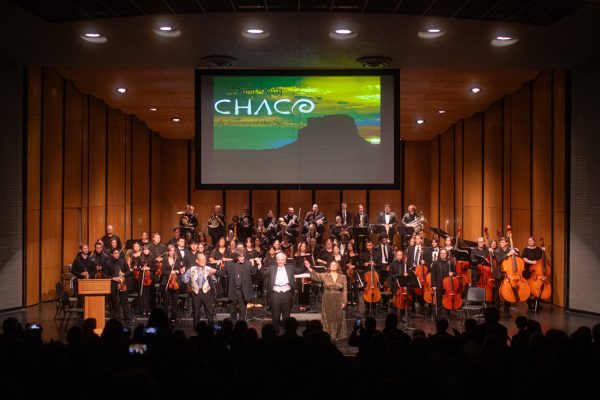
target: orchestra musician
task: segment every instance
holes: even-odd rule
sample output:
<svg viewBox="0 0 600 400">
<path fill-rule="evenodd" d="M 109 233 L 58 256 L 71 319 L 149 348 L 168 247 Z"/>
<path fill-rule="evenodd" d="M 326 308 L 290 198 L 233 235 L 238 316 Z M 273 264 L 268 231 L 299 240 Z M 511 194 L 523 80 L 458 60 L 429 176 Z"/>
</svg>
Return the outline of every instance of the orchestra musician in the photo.
<svg viewBox="0 0 600 400">
<path fill-rule="evenodd" d="M 349 292 L 348 305 L 352 305 L 354 306 L 358 305 L 359 299 L 359 288 L 361 280 L 359 278 L 358 271 L 358 267 L 360 263 L 360 255 L 355 249 L 355 245 L 353 241 L 350 241 L 347 245 L 345 254 L 347 261 L 347 265 L 346 274 L 351 278 L 348 279 L 349 287 Z"/>
<path fill-rule="evenodd" d="M 476 286 L 480 279 L 480 274 L 476 267 L 479 262 L 474 256 L 479 256 L 485 258 L 488 256 L 489 252 L 487 246 L 485 245 L 485 241 L 483 237 L 479 237 L 477 240 L 477 246 L 471 249 L 471 255 L 472 257 L 471 262 L 472 266 L 471 267 L 471 275 L 472 285 Z"/>
<path fill-rule="evenodd" d="M 175 227 L 173 230 L 173 237 L 168 241 L 168 245 L 169 244 L 176 246 L 180 238 L 186 239 L 181 235 L 181 231 L 180 227 Z"/>
<path fill-rule="evenodd" d="M 240 220 L 238 216 L 234 215 L 231 220 L 231 222 L 228 226 L 227 231 L 227 239 L 230 243 L 232 239 L 236 241 L 236 242 L 240 240 L 241 234 L 239 231 L 240 229 Z"/>
<path fill-rule="evenodd" d="M 305 241 L 309 242 L 313 239 L 319 246 L 321 243 L 321 234 L 319 234 L 318 229 L 316 224 L 312 223 L 308 225 L 308 229 L 304 237 Z"/>
<path fill-rule="evenodd" d="M 112 239 L 116 239 L 117 243 L 116 249 L 121 250 L 122 246 L 122 244 L 121 240 L 119 236 L 113 233 L 113 227 L 112 225 L 108 225 L 106 226 L 105 235 L 100 239 L 103 243 L 104 247 L 104 249 L 108 249 L 112 247 L 111 246 L 110 243 Z"/>
<path fill-rule="evenodd" d="M 213 277 L 217 270 L 207 266 L 207 260 L 205 254 L 198 253 L 193 264 L 182 276 L 182 281 L 191 286 L 192 310 L 194 328 L 201 319 L 201 312 L 203 310 L 210 325 L 212 325 L 214 318 L 214 295 L 211 284 Z"/>
<path fill-rule="evenodd" d="M 393 254 L 394 254 L 392 246 L 388 242 L 388 238 L 386 234 L 380 234 L 380 244 L 376 248 L 380 255 L 381 261 L 382 269 L 386 269 L 390 263 L 393 259 Z"/>
<path fill-rule="evenodd" d="M 91 257 L 88 244 L 84 243 L 79 246 L 79 251 L 72 263 L 71 272 L 77 278 L 74 282 L 74 288 L 77 295 L 77 306 L 80 307 L 83 305 L 83 296 L 78 294 L 78 279 L 88 279 L 96 277 L 96 266 Z"/>
<path fill-rule="evenodd" d="M 162 262 L 162 255 L 166 254 L 167 249 L 166 245 L 161 242 L 161 235 L 158 233 L 154 233 L 152 236 L 152 242 L 149 246 L 150 251 L 153 257 L 155 262 Z"/>
<path fill-rule="evenodd" d="M 211 243 L 214 247 L 216 245 L 220 237 L 225 237 L 226 231 L 225 217 L 222 213 L 221 205 L 214 205 L 213 212 L 211 216 L 207 222 L 208 229 L 208 233 L 211 238 Z"/>
<path fill-rule="evenodd" d="M 187 223 L 184 227 L 191 228 L 192 232 L 195 232 L 197 227 L 198 223 L 197 215 L 194 213 L 195 209 L 192 205 L 188 204 L 187 204 L 185 209 L 185 213 L 184 216 L 187 217 Z"/>
<path fill-rule="evenodd" d="M 163 262 L 162 266 L 161 281 L 159 289 L 164 294 L 163 299 L 163 308 L 172 321 L 178 321 L 179 317 L 178 308 L 178 304 L 181 282 L 180 275 L 185 273 L 185 267 L 183 263 L 183 259 L 174 245 L 170 244 L 167 247 L 167 254 Z M 169 281 L 177 282 L 177 288 L 169 288 Z"/>
<path fill-rule="evenodd" d="M 439 251 L 439 258 L 431 265 L 431 284 L 435 294 L 437 313 L 438 319 L 441 318 L 442 312 L 446 312 L 441 308 L 443 291 L 442 283 L 444 277 L 449 276 L 451 277 L 456 274 L 455 267 L 449 258 L 448 251 L 444 248 Z"/>
<path fill-rule="evenodd" d="M 264 225 L 266 229 L 265 234 L 267 241 L 267 245 L 271 245 L 276 238 L 279 225 L 278 224 L 278 219 L 274 217 L 274 214 L 272 210 L 268 210 L 267 217 L 264 221 Z"/>
<path fill-rule="evenodd" d="M 501 237 L 499 241 L 499 247 L 494 250 L 494 256 L 496 263 L 497 268 L 492 272 L 495 282 L 493 292 L 493 299 L 495 307 L 499 307 L 500 299 L 499 292 L 500 286 L 504 277 L 503 273 L 501 271 L 501 265 L 504 260 L 513 255 L 518 255 L 516 249 L 510 249 L 508 242 L 505 237 Z M 503 307 L 503 311 L 506 318 L 510 318 L 510 303 L 505 301 Z"/>
<path fill-rule="evenodd" d="M 245 207 L 242 210 L 242 216 L 241 214 L 238 230 L 238 240 L 243 243 L 248 237 L 252 237 L 254 230 L 254 220 L 250 212 L 249 208 Z"/>
<path fill-rule="evenodd" d="M 111 292 L 110 296 L 111 306 L 111 318 L 118 318 L 119 308 L 122 310 L 123 319 L 127 321 L 134 321 L 131 314 L 128 299 L 127 288 L 124 281 L 131 276 L 131 272 L 126 264 L 125 260 L 121 257 L 119 249 L 115 248 L 112 251 L 112 256 L 108 262 L 108 270 L 110 271 L 108 277 L 112 279 L 111 284 Z"/>
<path fill-rule="evenodd" d="M 394 255 L 394 259 L 389 265 L 388 285 L 391 289 L 393 294 L 395 294 L 398 288 L 398 280 L 395 278 L 398 276 L 405 276 L 409 274 L 409 268 L 407 265 L 405 256 L 403 250 L 397 250 Z M 404 309 L 398 309 L 400 315 L 404 320 Z"/>
<path fill-rule="evenodd" d="M 247 303 L 253 298 L 252 275 L 257 273 L 257 267 L 246 260 L 242 251 L 236 249 L 232 255 L 233 260 L 225 262 L 225 269 L 217 270 L 215 274 L 222 277 L 227 277 L 228 295 L 230 302 L 229 306 L 230 312 L 230 318 L 235 321 L 239 318 L 241 320 L 246 320 L 246 315 Z"/>
<path fill-rule="evenodd" d="M 345 227 L 347 227 L 352 226 L 353 222 L 353 217 L 352 215 L 347 208 L 347 204 L 344 200 L 341 204 L 341 208 L 336 215 L 337 217 L 338 215 L 341 219 L 341 225 Z"/>
<path fill-rule="evenodd" d="M 294 207 L 289 207 L 286 215 L 282 218 L 287 225 L 287 229 L 286 229 L 290 236 L 290 242 L 295 243 L 297 239 L 300 232 L 299 227 L 299 221 L 298 223 L 299 216 L 294 213 Z"/>
<path fill-rule="evenodd" d="M 401 226 L 405 228 L 411 223 L 417 219 L 416 210 L 416 206 L 412 204 L 408 206 L 407 211 L 403 216 L 400 222 Z M 408 242 L 412 233 L 415 232 L 411 229 L 404 229 L 404 234 L 401 240 L 403 245 Z"/>
<path fill-rule="evenodd" d="M 307 212 L 304 219 L 304 230 L 308 231 L 311 224 L 315 225 L 317 233 L 319 234 L 317 237 L 317 241 L 320 245 L 324 231 L 324 227 L 327 222 L 326 218 L 323 212 L 319 211 L 319 207 L 318 204 L 313 204 L 312 211 Z"/>
<path fill-rule="evenodd" d="M 279 333 L 280 325 L 281 320 L 285 321 L 289 318 L 296 288 L 296 284 L 294 276 L 296 272 L 296 268 L 292 265 L 287 263 L 287 257 L 282 253 L 276 254 L 276 267 L 268 269 L 268 286 L 270 289 L 271 308 L 273 317 L 273 324 L 277 333 Z"/>
<path fill-rule="evenodd" d="M 540 260 L 541 260 L 543 256 L 541 247 L 537 246 L 534 237 L 529 237 L 527 241 L 527 246 L 523 249 L 522 256 L 525 266 L 524 270 L 522 275 L 524 279 L 531 279 L 531 273 L 530 269 Z M 535 310 L 535 299 L 532 295 L 527 301 L 528 306 L 529 310 Z"/>
<path fill-rule="evenodd" d="M 140 282 L 142 286 L 140 308 L 142 315 L 149 316 L 150 312 L 155 306 L 155 287 L 157 262 L 155 262 L 155 258 L 151 251 L 150 245 L 143 246 L 141 259 L 142 263 Z M 144 285 L 144 274 L 147 270 L 150 273 L 151 285 Z"/>
<path fill-rule="evenodd" d="M 142 247 L 150 244 L 150 239 L 149 241 L 148 233 L 146 232 L 142 232 L 141 236 L 140 243 Z"/>
<path fill-rule="evenodd" d="M 366 241 L 366 248 L 361 256 L 359 272 L 363 277 L 362 279 L 364 283 L 364 275 L 369 273 L 372 265 L 377 273 L 381 270 L 381 260 L 379 252 L 375 251 L 374 245 L 372 240 L 368 239 Z M 371 308 L 377 306 L 373 303 L 365 303 L 365 316 L 374 315 Z"/>
<path fill-rule="evenodd" d="M 353 229 L 353 235 L 356 246 L 356 251 L 364 251 L 365 247 L 365 242 L 369 237 L 369 218 L 367 213 L 366 213 L 362 204 L 359 204 L 357 213 L 354 217 L 353 226 L 360 229 Z"/>
<path fill-rule="evenodd" d="M 378 222 L 379 227 L 378 231 L 381 233 L 385 233 L 389 236 L 389 241 L 392 245 L 394 242 L 395 228 L 398 222 L 397 218 L 395 213 L 391 211 L 389 204 L 384 204 L 384 211 L 379 213 Z"/>
<path fill-rule="evenodd" d="M 90 261 L 91 260 L 95 267 L 94 278 L 109 278 L 110 272 L 109 274 L 108 263 L 110 258 L 104 251 L 104 247 L 103 242 L 99 240 L 94 246 L 94 251 L 90 257 Z"/>
<path fill-rule="evenodd" d="M 325 266 L 328 265 L 329 260 L 333 254 L 333 242 L 331 239 L 327 239 L 325 243 L 325 248 L 319 253 L 317 258 L 316 261 L 317 265 Z"/>
<path fill-rule="evenodd" d="M 339 241 L 341 241 L 342 237 L 342 231 L 343 233 L 345 227 L 344 226 L 342 222 L 342 217 L 338 214 L 335 218 L 335 224 L 331 225 L 330 226 L 330 233 L 329 237 Z"/>
</svg>

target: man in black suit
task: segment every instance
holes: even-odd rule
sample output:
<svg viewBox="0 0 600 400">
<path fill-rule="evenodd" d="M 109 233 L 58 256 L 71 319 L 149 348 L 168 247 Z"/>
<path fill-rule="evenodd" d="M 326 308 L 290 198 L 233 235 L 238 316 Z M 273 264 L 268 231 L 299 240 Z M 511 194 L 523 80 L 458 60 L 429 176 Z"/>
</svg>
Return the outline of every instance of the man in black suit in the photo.
<svg viewBox="0 0 600 400">
<path fill-rule="evenodd" d="M 342 202 L 341 204 L 341 208 L 336 215 L 341 217 L 341 220 L 342 226 L 348 227 L 352 226 L 353 222 L 352 213 L 351 214 L 347 208 L 347 204 L 346 202 Z"/>
<path fill-rule="evenodd" d="M 268 286 L 271 291 L 271 306 L 273 317 L 273 324 L 277 333 L 279 333 L 280 325 L 281 320 L 285 321 L 289 318 L 296 288 L 295 280 L 294 276 L 295 272 L 295 267 L 290 264 L 286 265 L 287 259 L 285 253 L 277 253 L 276 258 L 277 266 L 268 270 Z"/>
<path fill-rule="evenodd" d="M 228 283 L 228 297 L 230 301 L 230 316 L 232 320 L 237 320 L 237 313 L 240 320 L 245 320 L 246 316 L 246 309 L 248 301 L 253 298 L 252 275 L 256 273 L 258 267 L 245 260 L 243 252 L 236 249 L 233 253 L 233 260 L 225 263 L 224 269 L 216 272 L 216 276 L 226 276 Z"/>
<path fill-rule="evenodd" d="M 380 212 L 377 223 L 378 223 L 379 229 L 378 229 L 380 233 L 385 233 L 388 235 L 390 244 L 394 244 L 393 243 L 395 232 L 395 228 L 398 222 L 397 218 L 395 213 L 390 211 L 390 205 L 385 203 L 384 207 L 384 211 Z"/>
<path fill-rule="evenodd" d="M 388 242 L 388 236 L 384 234 L 380 234 L 380 244 L 376 248 L 376 250 L 379 254 L 381 261 L 382 269 L 384 269 L 391 263 L 394 258 L 394 254 L 392 246 Z"/>
<path fill-rule="evenodd" d="M 323 212 L 319 211 L 319 207 L 317 203 L 312 206 L 312 211 L 308 212 L 305 217 L 304 222 L 304 227 L 305 231 L 308 231 L 310 225 L 315 223 L 316 229 L 319 234 L 317 241 L 321 245 L 321 239 L 323 235 L 325 225 L 327 221 Z"/>
<path fill-rule="evenodd" d="M 375 250 L 373 243 L 370 239 L 366 241 L 366 250 L 361 254 L 361 258 L 359 268 L 359 273 L 364 277 L 371 272 L 371 268 L 372 266 L 377 273 L 381 270 L 381 257 L 379 252 Z M 376 304 L 369 302 L 365 302 L 365 316 L 370 315 L 374 315 L 374 312 Z M 366 282 L 365 277 L 362 282 Z"/>
</svg>

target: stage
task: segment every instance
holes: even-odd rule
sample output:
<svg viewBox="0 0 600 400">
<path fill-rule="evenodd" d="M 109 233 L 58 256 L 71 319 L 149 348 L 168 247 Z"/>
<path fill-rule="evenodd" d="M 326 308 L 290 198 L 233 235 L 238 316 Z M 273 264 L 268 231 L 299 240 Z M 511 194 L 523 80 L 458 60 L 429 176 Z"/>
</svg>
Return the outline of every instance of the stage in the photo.
<svg viewBox="0 0 600 400">
<path fill-rule="evenodd" d="M 510 336 L 514 335 L 517 331 L 514 320 L 518 315 L 523 315 L 530 319 L 537 320 L 541 325 L 544 333 L 551 328 L 562 330 L 569 334 L 581 326 L 591 327 L 600 322 L 600 316 L 596 316 L 565 311 L 549 304 L 544 304 L 542 309 L 537 313 L 528 312 L 526 304 L 519 304 L 517 308 L 511 310 L 511 319 L 502 319 L 501 323 L 507 327 Z M 44 341 L 55 340 L 65 341 L 68 330 L 64 325 L 60 328 L 61 317 L 54 319 L 56 308 L 56 302 L 46 302 L 38 305 L 18 310 L 0 313 L 0 321 L 10 317 L 17 317 L 23 325 L 27 323 L 38 323 L 42 325 Z M 429 318 L 417 317 L 408 320 L 408 328 L 420 329 L 431 335 L 435 332 L 435 322 Z M 247 316 L 249 326 L 256 328 L 259 334 L 264 323 L 271 322 L 270 318 L 263 319 L 260 315 L 262 310 L 254 312 L 250 308 Z M 304 313 L 291 313 L 299 322 L 298 334 L 302 334 L 309 320 L 321 319 L 319 313 L 302 312 Z M 348 308 L 346 312 L 348 336 L 351 332 L 356 318 L 360 313 L 364 319 L 362 304 L 359 310 L 354 307 Z M 175 328 L 182 330 L 189 336 L 195 335 L 191 317 L 184 317 L 176 323 Z M 356 354 L 356 348 L 349 347 L 345 340 L 334 342 L 344 355 L 351 356 Z M 454 314 L 450 320 L 450 333 L 455 329 L 461 332 L 463 331 L 461 314 Z M 383 329 L 386 309 L 378 309 L 375 316 L 377 321 L 377 329 Z M 147 324 L 147 318 L 138 317 L 135 322 L 124 323 L 133 329 L 139 324 Z M 222 320 L 229 317 L 228 313 L 221 312 L 217 314 L 217 319 Z M 75 318 L 69 323 L 69 327 L 83 322 Z M 406 328 L 407 323 L 401 323 L 400 328 Z"/>
</svg>

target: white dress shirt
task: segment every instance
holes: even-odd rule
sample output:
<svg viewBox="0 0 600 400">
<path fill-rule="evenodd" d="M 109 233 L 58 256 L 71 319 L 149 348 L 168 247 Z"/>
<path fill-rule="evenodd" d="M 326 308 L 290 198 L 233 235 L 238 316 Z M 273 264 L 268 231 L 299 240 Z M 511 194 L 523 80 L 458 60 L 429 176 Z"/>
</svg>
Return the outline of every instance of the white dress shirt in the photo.
<svg viewBox="0 0 600 400">
<path fill-rule="evenodd" d="M 277 267 L 276 276 L 273 288 L 274 292 L 282 293 L 291 290 L 291 286 L 290 286 L 287 272 L 285 266 L 281 267 Z"/>
</svg>

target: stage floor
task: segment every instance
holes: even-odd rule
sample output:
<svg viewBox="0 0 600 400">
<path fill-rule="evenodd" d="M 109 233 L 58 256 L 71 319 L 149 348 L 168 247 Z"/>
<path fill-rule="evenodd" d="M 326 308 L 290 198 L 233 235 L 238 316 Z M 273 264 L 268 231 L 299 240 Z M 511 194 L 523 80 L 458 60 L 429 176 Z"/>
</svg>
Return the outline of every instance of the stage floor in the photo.
<svg viewBox="0 0 600 400">
<path fill-rule="evenodd" d="M 545 304 L 542 309 L 536 314 L 528 312 L 525 304 L 519 304 L 517 309 L 512 309 L 512 319 L 504 319 L 500 322 L 507 327 L 511 336 L 517 331 L 514 322 L 514 318 L 519 315 L 524 315 L 529 318 L 539 321 L 544 332 L 552 328 L 564 330 L 569 334 L 581 326 L 591 327 L 600 322 L 600 316 L 593 316 L 577 313 L 567 312 L 560 308 Z M 59 328 L 60 318 L 55 320 L 56 302 L 48 302 L 34 306 L 10 312 L 0 313 L 0 321 L 10 317 L 16 317 L 24 324 L 33 322 L 40 323 L 43 328 L 43 339 L 47 341 L 51 339 L 65 341 L 67 332 L 66 327 Z M 435 322 L 428 318 L 415 317 L 409 320 L 409 327 L 424 330 L 427 334 L 435 332 Z M 309 320 L 320 319 L 320 313 L 292 313 L 293 317 L 297 318 L 300 323 L 299 334 L 301 334 Z M 346 310 L 348 336 L 351 332 L 355 319 L 363 311 L 362 304 L 359 310 L 354 306 Z M 175 328 L 183 330 L 188 336 L 194 335 L 192 319 L 188 317 L 184 317 L 177 323 Z M 253 319 L 254 312 L 250 309 L 248 315 L 248 321 L 249 325 L 256 328 L 259 333 L 263 324 L 272 320 L 259 317 Z M 352 355 L 356 354 L 356 348 L 349 347 L 346 341 L 342 340 L 335 343 L 344 355 Z M 379 309 L 375 315 L 378 329 L 382 329 L 386 313 L 386 309 Z M 462 332 L 462 322 L 460 316 L 450 319 L 450 329 L 455 328 Z M 138 324 L 146 324 L 147 318 L 138 317 L 135 322 L 125 323 L 133 329 Z M 229 317 L 229 313 L 219 313 L 217 316 L 219 320 Z M 72 320 L 69 325 L 81 324 L 81 320 Z M 402 323 L 400 328 L 404 328 L 406 324 Z M 261 313 L 257 310 L 256 315 Z"/>
</svg>

